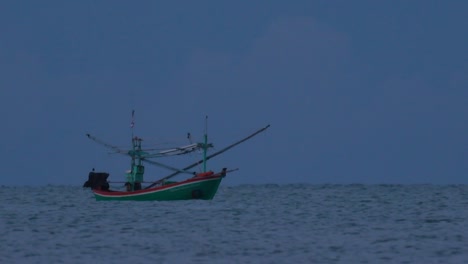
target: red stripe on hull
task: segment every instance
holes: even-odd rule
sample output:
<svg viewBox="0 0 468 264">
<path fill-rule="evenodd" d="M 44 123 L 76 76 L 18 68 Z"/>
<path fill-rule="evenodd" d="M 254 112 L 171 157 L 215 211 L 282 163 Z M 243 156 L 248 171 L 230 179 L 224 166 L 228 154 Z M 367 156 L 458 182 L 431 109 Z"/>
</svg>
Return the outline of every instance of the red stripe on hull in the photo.
<svg viewBox="0 0 468 264">
<path fill-rule="evenodd" d="M 110 196 L 121 197 L 126 196 L 141 195 L 158 191 L 161 191 L 177 187 L 183 185 L 198 182 L 208 181 L 216 179 L 222 178 L 225 176 L 220 174 L 218 174 L 211 176 L 197 177 L 191 178 L 180 182 L 168 184 L 163 186 L 154 187 L 152 188 L 133 191 L 127 192 L 129 191 L 113 191 L 111 190 L 107 191 L 97 190 L 93 190 L 94 194 L 101 195 L 109 197 Z"/>
</svg>

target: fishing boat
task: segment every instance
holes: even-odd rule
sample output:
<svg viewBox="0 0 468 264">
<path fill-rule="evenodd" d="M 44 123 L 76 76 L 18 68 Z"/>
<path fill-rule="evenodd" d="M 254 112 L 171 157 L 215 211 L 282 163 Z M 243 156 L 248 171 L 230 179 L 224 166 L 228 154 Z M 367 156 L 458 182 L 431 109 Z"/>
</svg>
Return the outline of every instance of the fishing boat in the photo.
<svg viewBox="0 0 468 264">
<path fill-rule="evenodd" d="M 207 170 L 207 161 L 246 141 L 251 138 L 268 129 L 270 125 L 264 127 L 244 138 L 212 154 L 208 155 L 208 149 L 213 147 L 213 144 L 208 143 L 207 128 L 207 116 L 205 120 L 204 143 L 192 143 L 190 133 L 187 135 L 190 141 L 189 145 L 164 149 L 163 150 L 143 149 L 142 144 L 143 139 L 133 135 L 134 119 L 134 111 L 132 111 L 132 120 L 131 124 L 132 132 L 132 146 L 130 150 L 125 150 L 109 144 L 89 134 L 86 134 L 88 138 L 101 145 L 102 145 L 116 153 L 118 153 L 131 157 L 131 167 L 125 174 L 125 182 L 119 182 L 124 184 L 125 190 L 112 190 L 108 181 L 109 173 L 105 172 L 95 172 L 94 169 L 88 174 L 88 180 L 84 183 L 83 187 L 91 188 L 96 200 L 112 200 L 123 201 L 127 200 L 142 201 L 159 201 L 182 200 L 198 199 L 209 200 L 213 199 L 223 178 L 229 173 L 238 169 L 223 168 L 216 172 Z M 203 151 L 203 158 L 181 169 L 153 160 L 164 157 L 183 155 Z M 145 182 L 144 179 L 145 168 L 144 163 L 158 166 L 172 171 L 172 173 L 155 181 Z M 188 174 L 189 176 L 183 180 L 179 181 L 173 181 L 172 178 L 180 174 Z M 193 167 L 202 166 L 202 172 L 192 171 Z"/>
</svg>

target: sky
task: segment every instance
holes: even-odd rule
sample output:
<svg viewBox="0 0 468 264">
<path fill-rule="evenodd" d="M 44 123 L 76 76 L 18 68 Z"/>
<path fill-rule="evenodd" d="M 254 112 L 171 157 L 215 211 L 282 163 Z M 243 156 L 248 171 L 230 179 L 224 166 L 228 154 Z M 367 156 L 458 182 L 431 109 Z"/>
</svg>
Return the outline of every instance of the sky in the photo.
<svg viewBox="0 0 468 264">
<path fill-rule="evenodd" d="M 0 10 L 0 105 L 2 120 L 0 158 L 2 166 L 0 185 L 82 185 L 91 169 L 109 172 L 111 181 L 122 181 L 130 163 L 129 157 L 113 153 L 87 138 L 86 132 L 122 148 L 130 147 L 131 137 L 131 111 L 135 110 L 134 134 L 143 138 L 145 146 L 187 144 L 186 133 L 190 132 L 195 140 L 202 141 L 207 115 L 209 140 L 217 150 L 269 124 L 269 130 L 208 162 L 208 169 L 240 168 L 223 180 L 223 185 L 308 183 L 313 184 L 468 184 L 468 22 L 466 1 L 403 0 L 311 1 L 99 1 L 83 0 L 79 1 L 3 1 Z M 201 158 L 200 152 L 184 157 L 156 160 L 174 166 L 183 167 Z M 171 172 L 146 164 L 145 181 L 155 180 Z"/>
</svg>

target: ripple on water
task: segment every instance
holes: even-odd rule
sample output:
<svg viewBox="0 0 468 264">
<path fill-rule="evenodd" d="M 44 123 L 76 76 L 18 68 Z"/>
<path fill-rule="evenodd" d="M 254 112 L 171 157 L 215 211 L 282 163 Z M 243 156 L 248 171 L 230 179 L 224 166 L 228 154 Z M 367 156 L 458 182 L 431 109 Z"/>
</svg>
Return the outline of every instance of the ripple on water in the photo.
<svg viewBox="0 0 468 264">
<path fill-rule="evenodd" d="M 468 258 L 468 243 L 465 230 L 467 224 L 468 187 L 463 185 L 444 186 L 422 185 L 272 185 L 245 185 L 233 187 L 221 187 L 214 201 L 146 202 L 96 202 L 89 191 L 78 187 L 57 186 L 37 187 L 0 187 L 0 194 L 0 257 L 0 263 L 75 263 L 100 262 L 125 263 L 129 262 L 146 263 L 319 263 L 392 262 L 432 262 L 457 263 Z"/>
</svg>

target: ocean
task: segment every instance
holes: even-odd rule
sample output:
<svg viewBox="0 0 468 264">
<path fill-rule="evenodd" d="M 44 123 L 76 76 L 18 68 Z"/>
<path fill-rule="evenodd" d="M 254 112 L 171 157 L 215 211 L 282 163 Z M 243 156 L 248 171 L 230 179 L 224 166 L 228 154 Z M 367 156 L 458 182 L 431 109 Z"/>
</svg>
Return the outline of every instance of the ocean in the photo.
<svg viewBox="0 0 468 264">
<path fill-rule="evenodd" d="M 198 200 L 165 202 L 119 202 L 95 201 L 91 191 L 78 186 L 0 187 L 0 263 L 235 263 L 468 263 L 468 185 L 320 185 L 295 184 L 291 185 L 257 185 L 221 186 L 213 201 Z"/>
</svg>

